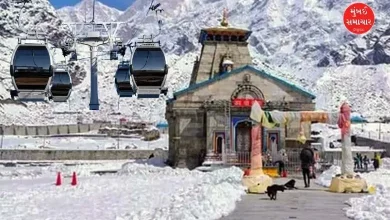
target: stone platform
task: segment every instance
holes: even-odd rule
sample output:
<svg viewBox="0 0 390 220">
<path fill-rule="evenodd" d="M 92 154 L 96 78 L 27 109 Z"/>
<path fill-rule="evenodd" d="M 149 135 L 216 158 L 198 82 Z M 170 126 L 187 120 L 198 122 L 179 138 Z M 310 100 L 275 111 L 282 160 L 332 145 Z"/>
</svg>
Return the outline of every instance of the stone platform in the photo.
<svg viewBox="0 0 390 220">
<path fill-rule="evenodd" d="M 235 210 L 228 216 L 221 219 L 224 220 L 257 220 L 261 219 L 272 220 L 286 220 L 290 219 L 307 220 L 349 220 L 342 209 L 347 206 L 345 203 L 349 198 L 362 196 L 368 194 L 349 194 L 333 193 L 324 191 L 328 189 L 317 185 L 312 180 L 310 189 L 304 189 L 303 180 L 296 179 L 298 190 L 294 190 L 282 192 L 278 192 L 278 196 L 276 201 L 271 201 L 266 194 L 256 195 L 245 195 L 237 205 Z M 285 184 L 289 179 L 283 178 L 274 179 L 274 184 Z"/>
</svg>

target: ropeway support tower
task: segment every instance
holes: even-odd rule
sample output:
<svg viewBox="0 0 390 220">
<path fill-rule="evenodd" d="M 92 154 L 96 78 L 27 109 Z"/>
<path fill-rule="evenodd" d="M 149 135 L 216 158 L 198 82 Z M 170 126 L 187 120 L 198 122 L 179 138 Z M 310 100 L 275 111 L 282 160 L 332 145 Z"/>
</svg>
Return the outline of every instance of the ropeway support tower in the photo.
<svg viewBox="0 0 390 220">
<path fill-rule="evenodd" d="M 85 45 L 89 47 L 90 53 L 90 66 L 91 76 L 90 95 L 90 110 L 99 110 L 99 106 L 98 83 L 98 70 L 97 47 L 104 45 L 109 45 L 111 51 L 115 46 L 117 44 L 121 45 L 122 42 L 116 37 L 117 32 L 121 24 L 123 24 L 126 22 L 95 22 L 95 0 L 93 2 L 93 10 L 92 21 L 88 23 L 64 23 L 72 32 L 75 39 L 75 43 Z"/>
</svg>

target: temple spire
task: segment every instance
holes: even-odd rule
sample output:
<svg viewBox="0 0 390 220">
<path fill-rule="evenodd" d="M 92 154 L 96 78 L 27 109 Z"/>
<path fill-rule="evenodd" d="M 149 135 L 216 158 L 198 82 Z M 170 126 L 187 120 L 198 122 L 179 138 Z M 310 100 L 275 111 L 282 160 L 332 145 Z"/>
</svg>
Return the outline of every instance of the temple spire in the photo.
<svg viewBox="0 0 390 220">
<path fill-rule="evenodd" d="M 220 25 L 224 27 L 227 27 L 228 26 L 228 22 L 227 18 L 228 12 L 226 8 L 224 8 L 223 13 L 222 21 L 221 21 Z"/>
</svg>

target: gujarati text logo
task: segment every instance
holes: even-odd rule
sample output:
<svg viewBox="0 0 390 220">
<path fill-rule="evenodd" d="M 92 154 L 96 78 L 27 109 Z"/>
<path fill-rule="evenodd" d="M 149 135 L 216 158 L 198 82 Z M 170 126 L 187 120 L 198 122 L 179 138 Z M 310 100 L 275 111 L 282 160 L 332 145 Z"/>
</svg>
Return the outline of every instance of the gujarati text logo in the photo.
<svg viewBox="0 0 390 220">
<path fill-rule="evenodd" d="M 347 8 L 344 13 L 344 17 L 343 19 L 345 27 L 351 32 L 355 34 L 362 34 L 366 33 L 370 31 L 374 24 L 375 20 L 375 16 L 373 11 L 367 4 L 361 3 L 354 3 L 347 7 Z"/>
</svg>

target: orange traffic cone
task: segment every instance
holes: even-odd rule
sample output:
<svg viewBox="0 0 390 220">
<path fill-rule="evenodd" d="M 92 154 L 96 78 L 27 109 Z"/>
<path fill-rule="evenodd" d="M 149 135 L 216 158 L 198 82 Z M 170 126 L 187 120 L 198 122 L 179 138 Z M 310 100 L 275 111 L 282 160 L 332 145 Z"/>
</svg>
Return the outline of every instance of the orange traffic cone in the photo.
<svg viewBox="0 0 390 220">
<path fill-rule="evenodd" d="M 76 172 L 73 172 L 71 184 L 73 186 L 77 185 L 77 179 Z"/>
<path fill-rule="evenodd" d="M 61 173 L 59 172 L 58 171 L 57 176 L 56 183 L 55 184 L 56 186 L 60 186 L 62 183 Z"/>
</svg>

